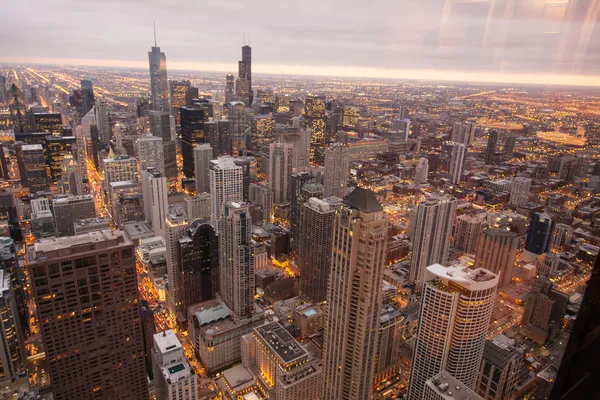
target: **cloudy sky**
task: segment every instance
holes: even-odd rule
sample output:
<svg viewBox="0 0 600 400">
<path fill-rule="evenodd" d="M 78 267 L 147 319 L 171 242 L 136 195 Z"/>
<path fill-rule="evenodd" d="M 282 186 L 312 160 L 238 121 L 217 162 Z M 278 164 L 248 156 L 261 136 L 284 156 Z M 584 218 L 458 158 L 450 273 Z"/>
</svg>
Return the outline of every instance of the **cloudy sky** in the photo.
<svg viewBox="0 0 600 400">
<path fill-rule="evenodd" d="M 451 74 L 493 74 L 506 77 L 546 74 L 556 77 L 582 74 L 599 76 L 600 33 L 592 19 L 584 23 L 600 7 L 589 0 L 570 1 L 514 0 L 360 0 L 253 0 L 19 0 L 5 4 L 6 16 L 0 26 L 0 62 L 36 62 L 147 67 L 147 52 L 153 43 L 152 22 L 156 22 L 159 47 L 166 53 L 169 69 L 235 70 L 245 35 L 253 49 L 253 70 L 259 72 L 392 76 L 418 70 L 422 75 Z"/>
</svg>

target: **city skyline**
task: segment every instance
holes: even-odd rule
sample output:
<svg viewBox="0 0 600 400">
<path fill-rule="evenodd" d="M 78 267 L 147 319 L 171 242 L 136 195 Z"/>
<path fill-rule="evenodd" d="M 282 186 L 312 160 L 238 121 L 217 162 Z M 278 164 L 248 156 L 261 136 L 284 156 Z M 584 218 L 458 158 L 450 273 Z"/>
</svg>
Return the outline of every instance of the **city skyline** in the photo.
<svg viewBox="0 0 600 400">
<path fill-rule="evenodd" d="M 428 1 L 408 4 L 405 0 L 394 4 L 377 3 L 359 13 L 354 13 L 355 7 L 343 7 L 336 1 L 287 6 L 285 10 L 275 5 L 253 5 L 245 1 L 232 1 L 200 6 L 188 1 L 169 6 L 157 2 L 151 5 L 133 0 L 121 2 L 86 3 L 85 8 L 75 3 L 48 6 L 44 4 L 11 5 L 13 14 L 27 16 L 33 28 L 16 36 L 12 20 L 0 27 L 0 34 L 7 39 L 0 63 L 25 63 L 146 68 L 143 54 L 154 41 L 152 21 L 156 21 L 158 45 L 168 56 L 169 70 L 235 72 L 240 44 L 254 46 L 253 72 L 260 74 L 276 74 L 503 83 L 523 83 L 592 86 L 600 86 L 600 77 L 594 67 L 598 61 L 597 4 L 572 0 L 559 3 L 537 0 L 517 5 L 509 1 Z M 90 20 L 75 17 L 69 26 L 59 25 L 46 15 L 80 16 L 90 13 Z M 315 11 L 324 8 L 336 12 L 336 19 L 328 18 Z M 230 29 L 220 29 L 223 21 L 235 22 Z M 52 46 L 37 45 L 39 35 Z M 198 17 L 182 20 L 182 13 Z M 100 19 L 104 24 L 89 24 Z M 43 24 L 34 24 L 43 17 Z M 194 38 L 205 37 L 199 42 Z"/>
</svg>

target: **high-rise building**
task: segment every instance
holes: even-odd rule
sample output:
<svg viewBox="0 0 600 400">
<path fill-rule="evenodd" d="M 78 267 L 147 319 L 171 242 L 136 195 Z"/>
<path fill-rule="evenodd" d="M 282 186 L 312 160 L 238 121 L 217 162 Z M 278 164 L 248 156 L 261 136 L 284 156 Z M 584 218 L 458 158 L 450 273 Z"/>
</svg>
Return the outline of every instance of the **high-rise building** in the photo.
<svg viewBox="0 0 600 400">
<path fill-rule="evenodd" d="M 159 170 L 155 168 L 148 168 L 142 171 L 142 190 L 144 206 L 144 215 L 147 222 L 151 223 L 155 234 L 164 238 L 166 235 L 166 220 L 168 209 L 167 181 L 165 176 L 161 174 Z"/>
<path fill-rule="evenodd" d="M 234 88 L 234 78 L 233 74 L 229 73 L 226 75 L 225 92 L 225 104 L 227 105 L 233 100 Z"/>
<path fill-rule="evenodd" d="M 324 196 L 327 197 L 334 196 L 343 198 L 346 194 L 346 190 L 349 176 L 349 147 L 341 143 L 332 143 L 325 151 L 325 162 L 324 185 Z"/>
<path fill-rule="evenodd" d="M 486 226 L 487 213 L 482 212 L 475 214 L 463 214 L 457 217 L 456 220 L 452 247 L 457 250 L 466 253 L 473 254 L 476 252 L 477 246 L 481 233 Z"/>
<path fill-rule="evenodd" d="M 32 194 L 39 191 L 46 191 L 50 189 L 50 181 L 47 169 L 45 152 L 41 144 L 34 144 L 30 145 L 21 145 L 19 150 L 17 152 L 17 159 L 20 169 L 25 172 L 21 174 L 21 183 L 28 188 Z"/>
<path fill-rule="evenodd" d="M 411 123 L 410 119 L 406 118 L 404 119 L 395 119 L 392 121 L 392 125 L 391 127 L 392 131 L 396 132 L 403 141 L 407 141 L 410 131 L 410 127 Z"/>
<path fill-rule="evenodd" d="M 8 94 L 6 88 L 6 78 L 4 75 L 0 74 L 0 103 L 7 103 L 8 101 Z"/>
<path fill-rule="evenodd" d="M 160 111 L 149 111 L 148 113 L 150 126 L 150 131 L 153 136 L 161 138 L 163 142 L 164 171 L 165 175 L 170 182 L 175 181 L 177 178 L 178 171 L 177 166 L 177 143 L 171 132 L 171 117 L 168 112 Z"/>
<path fill-rule="evenodd" d="M 538 255 L 547 252 L 549 248 L 551 235 L 553 230 L 554 222 L 549 214 L 536 212 L 532 215 L 527 234 L 525 245 L 525 250 Z"/>
<path fill-rule="evenodd" d="M 166 252 L 167 275 L 169 283 L 167 287 L 166 297 L 169 310 L 176 315 L 179 320 L 185 320 L 186 314 L 182 307 L 183 303 L 182 297 L 181 282 L 179 271 L 180 256 L 179 249 L 179 241 L 183 236 L 189 224 L 185 211 L 181 208 L 174 206 L 168 209 L 166 220 L 166 232 L 165 236 Z"/>
<path fill-rule="evenodd" d="M 477 382 L 476 391 L 484 400 L 499 400 L 512 399 L 515 391 L 525 356 L 525 349 L 521 347 L 517 347 L 514 340 L 502 335 L 500 335 L 492 340 L 485 343 L 482 361 Z"/>
<path fill-rule="evenodd" d="M 498 275 L 499 275 L 499 286 L 503 286 L 508 285 L 511 281 L 513 268 L 515 265 L 517 252 L 520 240 L 519 234 L 505 229 L 495 228 L 488 228 L 483 230 L 478 241 L 474 264 L 473 268 L 485 268 Z"/>
<path fill-rule="evenodd" d="M 211 107 L 207 102 L 201 106 L 195 107 L 186 107 L 180 108 L 181 128 L 181 151 L 183 159 L 183 171 L 186 177 L 190 178 L 194 177 L 194 146 L 197 144 L 209 143 L 207 132 L 205 130 L 205 122 L 207 122 L 212 114 Z"/>
<path fill-rule="evenodd" d="M 197 219 L 211 219 L 211 197 L 210 193 L 204 193 L 200 193 L 193 197 L 185 197 L 184 202 L 186 205 L 186 213 L 189 220 L 193 221 Z"/>
<path fill-rule="evenodd" d="M 170 83 L 170 103 L 172 116 L 175 117 L 176 125 L 179 125 L 179 108 L 188 106 L 192 104 L 192 100 L 198 98 L 198 89 L 191 86 L 191 82 L 188 80 L 172 80 Z"/>
<path fill-rule="evenodd" d="M 532 180 L 531 178 L 521 177 L 517 177 L 512 181 L 511 190 L 510 204 L 517 206 L 519 206 L 527 202 L 529 197 Z"/>
<path fill-rule="evenodd" d="M 247 45 L 242 47 L 242 59 L 238 65 L 238 76 L 236 84 L 236 95 L 244 102 L 246 106 L 251 106 L 253 102 L 252 80 L 251 67 L 251 47 Z"/>
<path fill-rule="evenodd" d="M 273 191 L 273 200 L 274 204 L 283 204 L 289 202 L 289 187 L 292 170 L 292 157 L 293 149 L 289 144 L 277 143 L 270 143 L 269 166 L 269 186 Z"/>
<path fill-rule="evenodd" d="M 508 134 L 507 133 L 506 139 L 504 145 L 503 154 L 505 159 L 509 160 L 513 157 L 515 146 L 516 146 L 517 138 L 516 134 L 512 133 Z"/>
<path fill-rule="evenodd" d="M 557 223 L 554 227 L 552 234 L 550 239 L 549 250 L 554 253 L 562 253 L 564 250 L 566 245 L 570 243 L 573 236 L 573 228 L 566 224 L 561 223 Z"/>
<path fill-rule="evenodd" d="M 31 284 L 47 360 L 52 378 L 52 391 L 55 399 L 59 400 L 81 398 L 132 399 L 147 400 L 148 396 L 143 342 L 135 264 L 134 245 L 122 231 L 102 230 L 75 236 L 45 240 L 35 243 L 28 252 L 28 272 L 33 278 Z"/>
<path fill-rule="evenodd" d="M 163 142 L 162 138 L 149 134 L 148 135 L 144 135 L 136 140 L 135 144 L 136 154 L 138 161 L 140 174 L 148 168 L 156 168 L 161 174 L 165 175 L 165 166 Z"/>
<path fill-rule="evenodd" d="M 243 354 L 242 363 L 249 371 L 257 371 L 256 377 L 260 382 L 260 386 L 266 388 L 270 397 L 280 400 L 293 400 L 316 399 L 320 397 L 322 385 L 322 371 L 317 361 L 312 358 L 307 350 L 278 322 L 272 322 L 256 328 L 253 333 L 242 337 Z"/>
<path fill-rule="evenodd" d="M 155 43 L 155 46 L 152 47 L 150 53 L 148 51 L 150 76 L 151 102 L 153 110 L 170 113 L 169 94 L 169 89 L 167 75 L 166 56 Z"/>
<path fill-rule="evenodd" d="M 82 108 L 82 115 L 85 115 L 94 107 L 95 103 L 93 89 L 93 83 L 89 80 L 81 80 L 80 84 L 81 84 Z"/>
<path fill-rule="evenodd" d="M 325 328 L 323 359 L 324 370 L 323 399 L 369 399 L 372 392 L 376 351 L 376 341 L 379 325 L 382 296 L 381 290 L 387 240 L 387 222 L 381 205 L 372 191 L 357 187 L 343 202 L 334 222 L 332 260 L 327 297 L 328 315 Z"/>
<path fill-rule="evenodd" d="M 2 269 L 0 269 L 0 338 L 3 344 L 0 348 L 0 377 L 6 379 L 17 378 L 19 373 L 25 362 L 25 351 L 23 334 L 19 322 L 19 317 L 15 295 L 12 287 L 10 271 Z"/>
<path fill-rule="evenodd" d="M 467 387 L 461 382 L 445 371 L 441 371 L 430 379 L 425 382 L 422 400 L 485 400 L 474 392 L 471 388 Z"/>
<path fill-rule="evenodd" d="M 450 242 L 455 215 L 457 200 L 448 195 L 437 196 L 433 195 L 427 200 L 418 204 L 416 214 L 414 226 L 415 226 L 414 236 L 412 239 L 413 245 L 409 278 L 410 281 L 419 292 L 424 282 L 424 278 L 426 267 L 433 264 L 445 264 L 447 261 Z"/>
<path fill-rule="evenodd" d="M 296 172 L 292 173 L 290 184 L 290 200 L 291 204 L 290 217 L 290 229 L 294 242 L 298 243 L 298 236 L 300 232 L 300 216 L 302 209 L 302 205 L 311 197 L 323 198 L 323 185 L 318 184 L 318 187 L 313 187 L 308 191 L 303 191 L 306 184 L 310 182 L 314 182 L 315 178 L 313 174 L 309 172 L 304 171 L 302 172 Z M 310 196 L 304 196 L 310 192 Z"/>
<path fill-rule="evenodd" d="M 50 207 L 48 198 L 44 197 L 40 198 L 30 200 L 31 212 L 30 219 L 31 233 L 38 239 L 47 237 L 56 236 L 56 223 Z"/>
<path fill-rule="evenodd" d="M 498 140 L 498 130 L 491 130 L 488 135 L 488 140 L 487 145 L 484 156 L 484 160 L 486 164 L 493 164 L 495 157 L 495 152 Z"/>
<path fill-rule="evenodd" d="M 180 341 L 172 330 L 168 330 L 163 332 L 157 333 L 153 336 L 153 341 L 152 358 L 154 382 L 156 399 L 167 400 L 194 400 L 198 399 L 198 377 L 195 373 L 186 356 Z"/>
<path fill-rule="evenodd" d="M 305 113 L 307 128 L 311 130 L 310 159 L 311 163 L 318 165 L 323 165 L 324 161 L 324 153 L 327 140 L 325 136 L 326 118 L 326 100 L 325 96 L 307 96 L 305 100 Z"/>
<path fill-rule="evenodd" d="M 177 275 L 180 280 L 180 291 L 183 311 L 192 305 L 215 298 L 218 289 L 219 277 L 218 273 L 219 267 L 219 255 L 218 240 L 214 229 L 210 224 L 210 219 L 199 219 L 192 222 L 188 230 L 179 241 L 179 270 Z"/>
<path fill-rule="evenodd" d="M 109 158 L 103 160 L 103 165 L 105 189 L 108 193 L 108 189 L 111 183 L 125 181 L 138 181 L 138 162 L 135 157 L 119 156 L 109 156 Z"/>
<path fill-rule="evenodd" d="M 57 197 L 53 199 L 53 206 L 56 228 L 58 236 L 71 236 L 75 234 L 74 227 L 74 222 L 81 219 L 91 218 L 96 216 L 96 211 L 94 199 L 93 195 L 81 195 L 79 196 L 71 196 Z"/>
<path fill-rule="evenodd" d="M 34 113 L 33 116 L 34 128 L 34 132 L 49 132 L 55 135 L 61 135 L 63 130 L 62 117 L 60 113 Z"/>
<path fill-rule="evenodd" d="M 154 334 L 156 334 L 156 326 L 154 312 L 148 305 L 145 301 L 141 300 L 141 309 L 140 311 L 142 323 L 142 330 L 144 342 L 144 349 L 146 365 L 146 371 L 150 380 L 153 380 L 152 363 L 152 350 L 154 346 L 153 339 Z"/>
<path fill-rule="evenodd" d="M 218 233 L 220 228 L 218 222 L 221 218 L 224 204 L 231 202 L 237 202 L 242 201 L 243 191 L 243 169 L 235 164 L 233 158 L 229 156 L 222 156 L 210 162 L 209 178 L 210 182 L 211 208 L 211 225 L 217 228 Z"/>
<path fill-rule="evenodd" d="M 300 295 L 309 302 L 320 303 L 326 300 L 327 294 L 327 286 L 332 255 L 333 233 L 334 223 L 337 211 L 341 208 L 342 200 L 337 197 L 329 197 L 322 200 L 315 198 L 311 198 L 303 204 L 300 220 L 297 264 L 300 271 Z"/>
<path fill-rule="evenodd" d="M 219 221 L 219 254 L 220 258 L 219 267 L 219 296 L 231 311 L 234 321 L 241 321 L 251 318 L 254 312 L 255 276 L 255 268 L 251 242 L 252 232 L 252 222 L 249 203 L 226 202 L 222 207 L 222 217 Z"/>
<path fill-rule="evenodd" d="M 486 336 L 493 309 L 498 281 L 497 275 L 482 268 L 472 270 L 465 267 L 445 267 L 439 264 L 426 267 L 426 274 L 422 297 L 418 331 L 412 360 L 408 400 L 423 399 L 427 381 L 445 370 L 470 389 L 475 389 L 483 355 Z"/>
<path fill-rule="evenodd" d="M 62 176 L 63 170 L 63 161 L 67 158 L 76 156 L 77 152 L 76 138 L 72 136 L 57 136 L 51 135 L 45 137 L 43 146 L 45 147 L 47 156 L 47 164 L 50 174 L 53 183 L 58 184 L 64 176 Z"/>
<path fill-rule="evenodd" d="M 415 168 L 415 172 L 414 181 L 416 185 L 426 184 L 428 181 L 429 163 L 427 158 L 421 157 L 418 161 Z"/>
<path fill-rule="evenodd" d="M 249 186 L 249 201 L 262 207 L 263 215 L 262 221 L 265 222 L 270 223 L 272 218 L 273 200 L 273 190 L 266 186 L 261 184 L 257 184 L 251 183 Z"/>
<path fill-rule="evenodd" d="M 195 145 L 194 152 L 195 185 L 197 194 L 198 193 L 210 192 L 209 170 L 210 160 L 213 160 L 213 149 L 210 144 L 206 143 L 203 144 Z"/>
<path fill-rule="evenodd" d="M 452 145 L 451 158 L 449 168 L 449 176 L 451 183 L 455 185 L 459 183 L 462 179 L 462 175 L 464 163 L 466 147 L 463 143 L 450 143 L 451 147 Z"/>
<path fill-rule="evenodd" d="M 474 141 L 475 135 L 476 124 L 473 122 L 466 121 L 468 122 L 454 122 L 451 137 L 451 141 L 457 143 L 463 144 L 466 147 L 470 146 Z"/>
<path fill-rule="evenodd" d="M 554 289 L 553 283 L 547 276 L 539 275 L 527 299 L 524 310 L 521 324 L 523 328 L 525 336 L 541 346 L 545 345 L 550 339 L 555 338 L 557 334 L 562 328 L 562 323 L 565 311 L 569 303 L 569 296 Z"/>
<path fill-rule="evenodd" d="M 95 103 L 94 108 L 96 125 L 98 130 L 98 141 L 105 146 L 108 145 L 112 137 L 112 131 L 110 126 L 109 117 L 109 110 L 107 104 L 103 101 L 99 101 Z"/>
</svg>

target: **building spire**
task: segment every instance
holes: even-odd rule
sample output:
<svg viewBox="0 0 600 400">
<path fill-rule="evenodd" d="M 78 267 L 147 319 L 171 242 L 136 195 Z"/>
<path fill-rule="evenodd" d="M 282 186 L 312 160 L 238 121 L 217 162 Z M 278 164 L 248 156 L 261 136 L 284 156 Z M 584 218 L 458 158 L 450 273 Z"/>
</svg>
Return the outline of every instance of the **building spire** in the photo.
<svg viewBox="0 0 600 400">
<path fill-rule="evenodd" d="M 155 46 L 153 47 L 157 47 L 156 33 L 155 22 L 153 22 L 153 26 L 154 36 Z"/>
</svg>

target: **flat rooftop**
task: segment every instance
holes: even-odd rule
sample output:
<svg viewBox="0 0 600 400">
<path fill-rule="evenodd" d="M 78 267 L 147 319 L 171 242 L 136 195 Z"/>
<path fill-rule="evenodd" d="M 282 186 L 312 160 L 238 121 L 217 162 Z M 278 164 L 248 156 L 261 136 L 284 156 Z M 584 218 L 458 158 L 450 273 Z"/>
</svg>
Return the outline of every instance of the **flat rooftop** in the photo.
<svg viewBox="0 0 600 400">
<path fill-rule="evenodd" d="M 448 400 L 483 400 L 479 395 L 449 374 L 448 372 L 442 371 L 432 378 L 426 381 L 425 386 L 436 393 L 441 399 Z"/>
<path fill-rule="evenodd" d="M 456 266 L 446 267 L 439 264 L 434 264 L 427 267 L 427 272 L 434 277 L 439 278 L 444 281 L 451 281 L 470 290 L 481 290 L 488 289 L 497 285 L 499 281 L 499 276 L 483 268 L 471 269 L 461 266 Z"/>
<path fill-rule="evenodd" d="M 179 340 L 173 331 L 169 329 L 163 332 L 157 333 L 153 335 L 155 347 L 159 352 L 163 354 L 177 349 L 181 349 L 182 346 Z"/>
<path fill-rule="evenodd" d="M 284 363 L 288 363 L 293 360 L 309 355 L 306 351 L 284 327 L 278 322 L 274 322 L 269 324 L 261 326 L 255 329 L 255 332 L 260 336 L 264 343 L 268 345 L 272 352 L 276 354 Z"/>
</svg>

